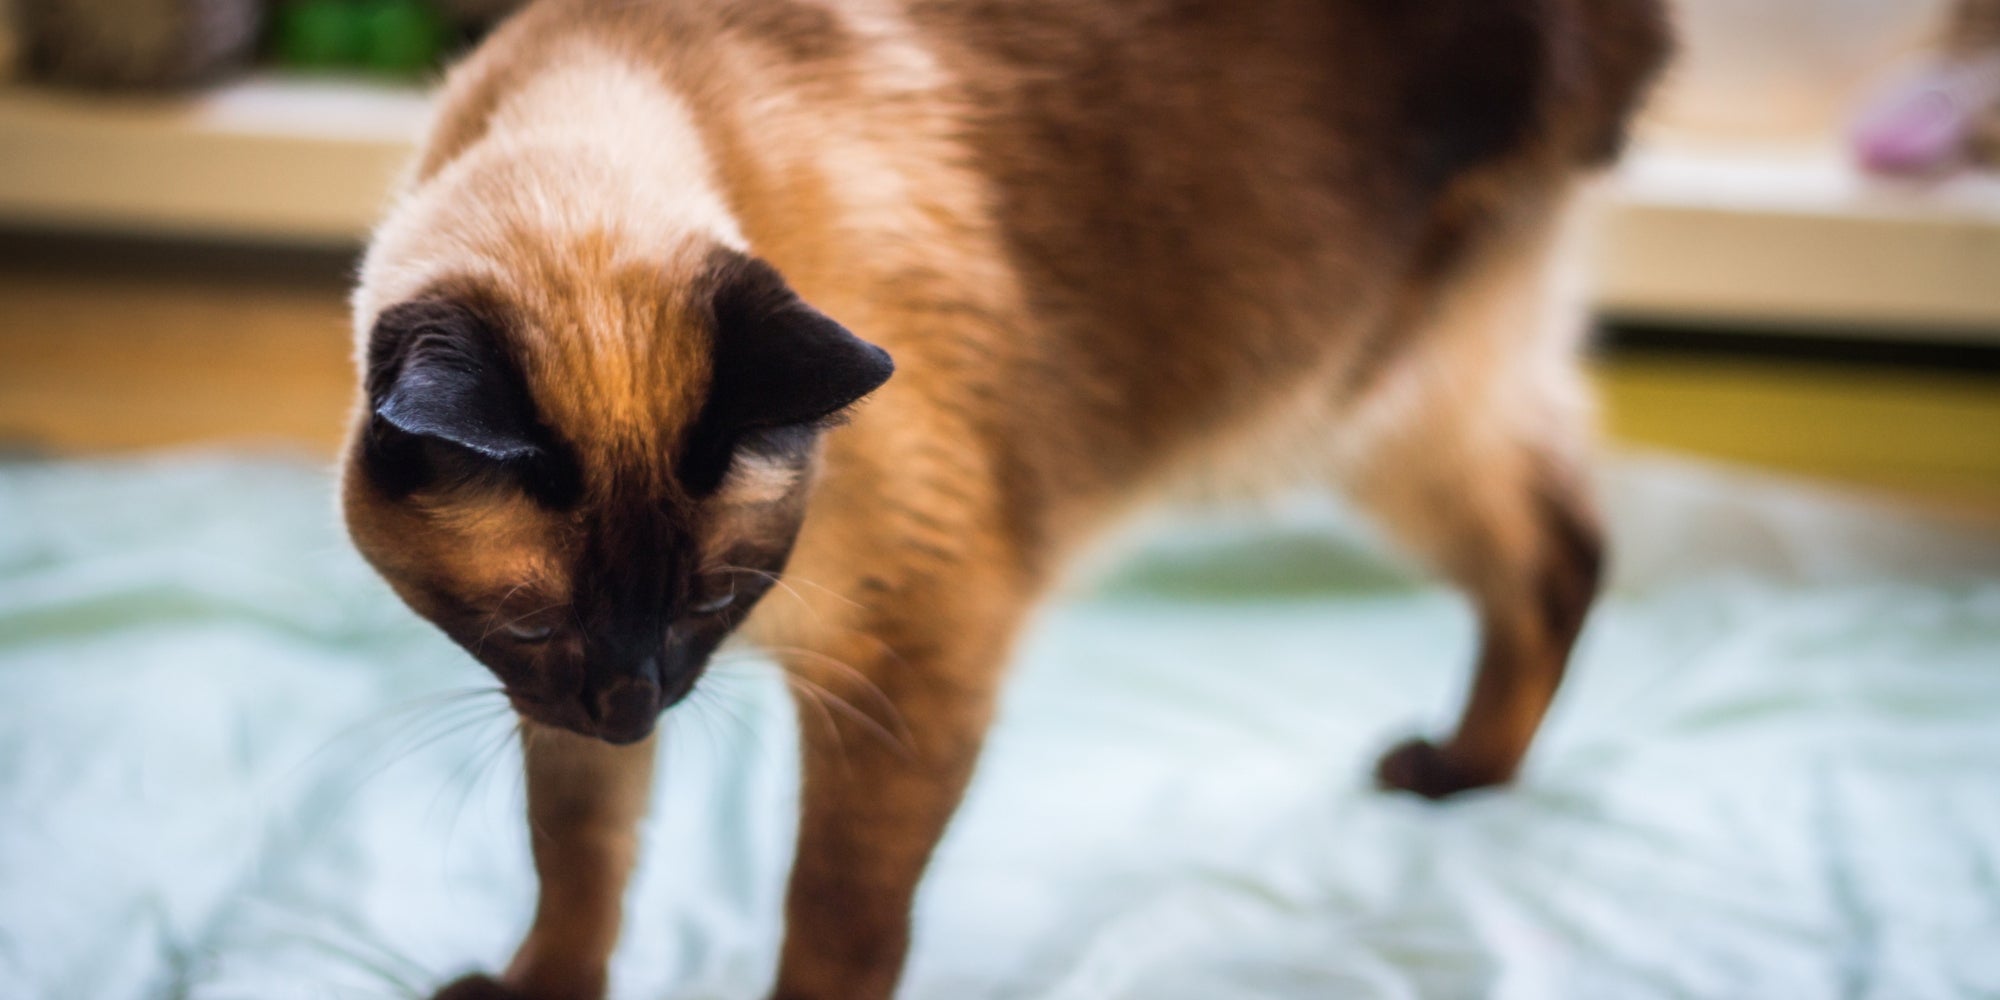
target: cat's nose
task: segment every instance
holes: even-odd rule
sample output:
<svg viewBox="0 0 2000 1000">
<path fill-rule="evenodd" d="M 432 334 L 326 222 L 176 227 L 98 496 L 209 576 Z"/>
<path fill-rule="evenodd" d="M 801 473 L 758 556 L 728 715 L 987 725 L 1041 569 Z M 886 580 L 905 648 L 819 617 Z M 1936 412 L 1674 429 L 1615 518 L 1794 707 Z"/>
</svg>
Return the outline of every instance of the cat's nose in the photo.
<svg viewBox="0 0 2000 1000">
<path fill-rule="evenodd" d="M 595 691 L 585 694 L 583 707 L 593 723 L 600 738 L 613 743 L 633 743 L 651 733 L 663 706 L 657 663 L 648 662 L 640 669 L 610 679 Z"/>
</svg>

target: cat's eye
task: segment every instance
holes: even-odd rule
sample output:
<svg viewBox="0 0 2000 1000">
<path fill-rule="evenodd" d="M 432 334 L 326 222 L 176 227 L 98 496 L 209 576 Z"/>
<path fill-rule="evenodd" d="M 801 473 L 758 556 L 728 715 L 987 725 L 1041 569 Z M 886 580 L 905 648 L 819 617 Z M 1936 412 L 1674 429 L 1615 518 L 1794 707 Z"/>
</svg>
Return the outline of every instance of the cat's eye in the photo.
<svg viewBox="0 0 2000 1000">
<path fill-rule="evenodd" d="M 516 641 L 527 643 L 543 643 L 552 637 L 554 630 L 552 626 L 520 623 L 506 625 L 505 632 Z"/>
<path fill-rule="evenodd" d="M 733 589 L 703 599 L 689 605 L 688 612 L 693 615 L 710 615 L 718 613 L 728 608 L 734 603 L 736 595 Z"/>
</svg>

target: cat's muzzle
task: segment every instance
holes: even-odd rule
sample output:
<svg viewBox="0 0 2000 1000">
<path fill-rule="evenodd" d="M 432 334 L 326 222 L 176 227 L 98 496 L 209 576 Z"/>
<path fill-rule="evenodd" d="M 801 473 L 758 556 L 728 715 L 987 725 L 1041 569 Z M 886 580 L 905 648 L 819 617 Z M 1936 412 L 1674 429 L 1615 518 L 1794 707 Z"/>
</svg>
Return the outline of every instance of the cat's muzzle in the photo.
<svg viewBox="0 0 2000 1000">
<path fill-rule="evenodd" d="M 510 692 L 517 711 L 535 721 L 617 745 L 633 744 L 651 735 L 662 712 L 682 700 L 692 691 L 701 669 L 670 664 L 664 669 L 658 659 L 650 657 L 622 669 L 586 679 L 580 688 L 563 697 L 535 700 Z"/>
</svg>

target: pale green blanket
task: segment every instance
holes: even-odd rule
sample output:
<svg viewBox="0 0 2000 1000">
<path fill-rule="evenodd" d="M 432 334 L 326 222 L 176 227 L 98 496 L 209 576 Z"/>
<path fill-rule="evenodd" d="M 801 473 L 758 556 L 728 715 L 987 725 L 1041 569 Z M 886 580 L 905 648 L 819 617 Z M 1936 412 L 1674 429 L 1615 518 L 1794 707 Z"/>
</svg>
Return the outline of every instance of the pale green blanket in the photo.
<svg viewBox="0 0 2000 1000">
<path fill-rule="evenodd" d="M 923 1000 L 1212 1000 L 1374 997 L 1906 998 L 2000 996 L 2000 552 L 1994 542 L 1776 484 L 1673 464 L 1623 461 L 1605 479 L 1619 550 L 1617 579 L 1521 786 L 1439 807 L 1370 790 L 1365 778 L 1376 749 L 1443 720 L 1466 674 L 1471 624 L 1458 601 L 1375 558 L 1331 509 L 1302 501 L 1269 520 L 1184 521 L 1046 614 L 1027 643 L 984 769 L 926 887 L 906 996 Z M 502 962 L 532 903 L 515 757 L 497 697 L 433 697 L 488 682 L 481 670 L 405 612 L 349 551 L 336 526 L 326 475 L 279 461 L 180 456 L 128 462 L 0 465 L 0 998 L 410 997 L 455 971 Z M 657 805 L 614 979 L 616 997 L 750 1000 L 770 973 L 792 820 L 794 734 L 781 685 L 754 663 L 725 667 L 691 708 L 671 714 Z"/>
</svg>

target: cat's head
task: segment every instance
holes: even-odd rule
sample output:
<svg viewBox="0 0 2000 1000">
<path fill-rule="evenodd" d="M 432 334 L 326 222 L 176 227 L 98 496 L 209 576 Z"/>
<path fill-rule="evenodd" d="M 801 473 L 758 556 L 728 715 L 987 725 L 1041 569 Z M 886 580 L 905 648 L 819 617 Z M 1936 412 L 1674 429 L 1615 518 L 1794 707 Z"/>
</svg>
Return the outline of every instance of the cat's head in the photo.
<svg viewBox="0 0 2000 1000">
<path fill-rule="evenodd" d="M 681 257 L 678 267 L 626 261 L 611 269 L 571 256 L 533 274 L 474 271 L 427 283 L 376 308 L 362 295 L 364 401 L 347 458 L 343 506 L 354 543 L 407 603 L 492 670 L 520 712 L 532 720 L 622 744 L 650 734 L 661 711 L 687 695 L 711 654 L 781 574 L 803 518 L 821 436 L 843 411 L 889 379 L 891 358 L 799 299 L 772 267 L 746 254 L 719 248 Z"/>
</svg>

